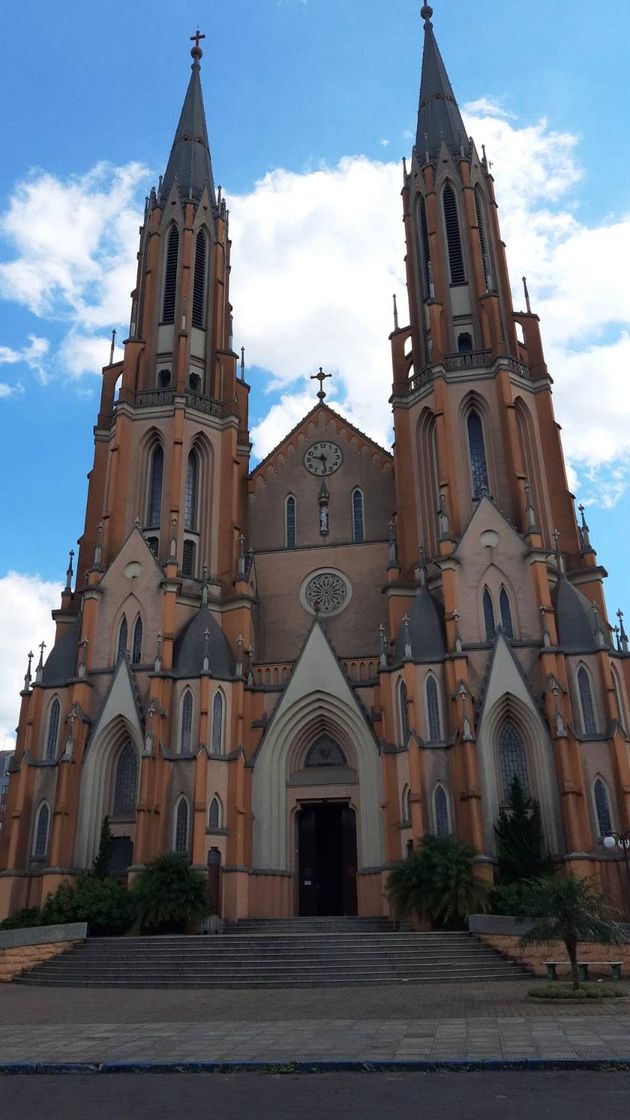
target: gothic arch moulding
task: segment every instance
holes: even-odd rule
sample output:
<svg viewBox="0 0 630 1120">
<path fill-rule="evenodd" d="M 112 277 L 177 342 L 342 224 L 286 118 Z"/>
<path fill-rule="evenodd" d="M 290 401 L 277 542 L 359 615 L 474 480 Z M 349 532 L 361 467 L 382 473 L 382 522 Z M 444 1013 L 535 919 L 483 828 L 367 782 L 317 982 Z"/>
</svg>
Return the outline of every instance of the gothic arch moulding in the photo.
<svg viewBox="0 0 630 1120">
<path fill-rule="evenodd" d="M 101 828 L 104 817 L 111 813 L 116 763 L 128 743 L 136 753 L 137 763 L 137 788 L 139 792 L 141 757 L 143 745 L 138 726 L 121 714 L 114 718 L 96 734 L 85 757 L 81 784 L 75 861 L 79 868 L 90 868 L 97 852 Z"/>
</svg>

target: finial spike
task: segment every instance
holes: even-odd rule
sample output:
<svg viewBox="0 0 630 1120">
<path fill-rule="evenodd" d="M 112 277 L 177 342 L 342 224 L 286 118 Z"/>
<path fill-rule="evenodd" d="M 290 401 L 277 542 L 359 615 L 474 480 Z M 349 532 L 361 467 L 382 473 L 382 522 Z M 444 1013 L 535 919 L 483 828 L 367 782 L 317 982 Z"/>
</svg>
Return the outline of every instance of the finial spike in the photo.
<svg viewBox="0 0 630 1120">
<path fill-rule="evenodd" d="M 420 15 L 423 20 L 424 20 L 425 28 L 431 27 L 431 19 L 433 15 L 433 8 L 426 4 L 422 7 Z"/>
<path fill-rule="evenodd" d="M 532 314 L 530 297 L 528 286 L 527 277 L 523 276 L 522 278 L 526 303 L 527 313 Z"/>
<path fill-rule="evenodd" d="M 399 319 L 397 303 L 397 297 L 394 292 L 393 297 L 394 326 L 395 331 L 399 331 Z"/>
<path fill-rule="evenodd" d="M 112 329 L 112 337 L 110 351 L 110 359 L 109 364 L 111 367 L 114 363 L 115 343 L 117 333 L 116 329 Z"/>
</svg>

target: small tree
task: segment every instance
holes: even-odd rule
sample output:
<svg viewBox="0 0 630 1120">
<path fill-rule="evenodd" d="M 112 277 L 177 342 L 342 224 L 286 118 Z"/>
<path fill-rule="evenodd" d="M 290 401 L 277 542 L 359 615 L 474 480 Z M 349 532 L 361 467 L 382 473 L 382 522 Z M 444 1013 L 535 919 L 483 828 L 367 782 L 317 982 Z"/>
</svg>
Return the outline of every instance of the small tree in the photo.
<svg viewBox="0 0 630 1120">
<path fill-rule="evenodd" d="M 395 865 L 390 874 L 387 892 L 398 917 L 406 917 L 413 913 L 426 916 L 439 925 L 462 925 L 471 912 L 485 912 L 488 908 L 488 892 L 485 884 L 474 876 L 475 849 L 453 837 L 436 837 L 428 835 L 424 837 L 419 848 Z"/>
<path fill-rule="evenodd" d="M 109 870 L 113 848 L 114 839 L 111 830 L 108 817 L 106 815 L 102 823 L 98 853 L 95 858 L 92 869 L 92 874 L 99 879 L 105 879 L 109 874 Z"/>
<path fill-rule="evenodd" d="M 521 939 L 521 945 L 544 944 L 553 941 L 563 941 L 570 962 L 573 990 L 579 990 L 579 978 L 577 956 L 578 943 L 585 941 L 598 942 L 604 944 L 621 944 L 624 940 L 623 932 L 614 919 L 617 912 L 608 898 L 596 892 L 589 880 L 557 874 L 537 880 L 528 881 L 522 897 L 521 911 L 516 917 L 534 919 L 534 925 Z"/>
<path fill-rule="evenodd" d="M 185 856 L 172 853 L 160 857 L 141 871 L 132 892 L 138 919 L 142 928 L 155 931 L 159 929 L 181 929 L 189 923 L 205 916 L 208 911 L 207 883 L 204 875 L 190 867 Z"/>
<path fill-rule="evenodd" d="M 551 861 L 545 850 L 545 842 L 539 803 L 525 794 L 516 774 L 511 782 L 509 803 L 501 809 L 495 830 L 497 853 L 499 860 L 499 876 L 501 883 L 508 884 L 524 879 L 536 878 L 551 873 L 552 869 Z"/>
</svg>

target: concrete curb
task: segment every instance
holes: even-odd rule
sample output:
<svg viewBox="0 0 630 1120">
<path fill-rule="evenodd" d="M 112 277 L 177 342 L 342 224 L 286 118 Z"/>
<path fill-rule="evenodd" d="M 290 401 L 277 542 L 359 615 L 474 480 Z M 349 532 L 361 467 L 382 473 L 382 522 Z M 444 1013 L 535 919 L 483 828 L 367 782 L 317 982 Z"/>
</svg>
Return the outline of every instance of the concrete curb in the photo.
<svg viewBox="0 0 630 1120">
<path fill-rule="evenodd" d="M 366 1060 L 338 1060 L 275 1062 L 233 1060 L 168 1062 L 162 1061 L 127 1062 L 121 1061 L 91 1062 L 0 1062 L 0 1076 L 18 1075 L 143 1074 L 210 1073 L 214 1074 L 253 1073 L 272 1075 L 307 1074 L 352 1072 L 375 1073 L 514 1071 L 630 1071 L 630 1057 L 626 1059 L 506 1059 Z"/>
</svg>

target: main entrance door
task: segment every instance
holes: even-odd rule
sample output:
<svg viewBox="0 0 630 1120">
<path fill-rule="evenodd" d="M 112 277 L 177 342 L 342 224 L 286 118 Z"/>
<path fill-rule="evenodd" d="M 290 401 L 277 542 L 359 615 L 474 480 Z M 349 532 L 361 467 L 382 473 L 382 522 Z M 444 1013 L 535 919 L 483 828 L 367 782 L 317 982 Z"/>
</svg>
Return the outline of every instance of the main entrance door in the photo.
<svg viewBox="0 0 630 1120">
<path fill-rule="evenodd" d="M 315 802 L 303 806 L 298 815 L 299 881 L 299 912 L 301 916 L 357 915 L 356 865 L 356 823 L 354 810 L 345 802 Z"/>
</svg>

